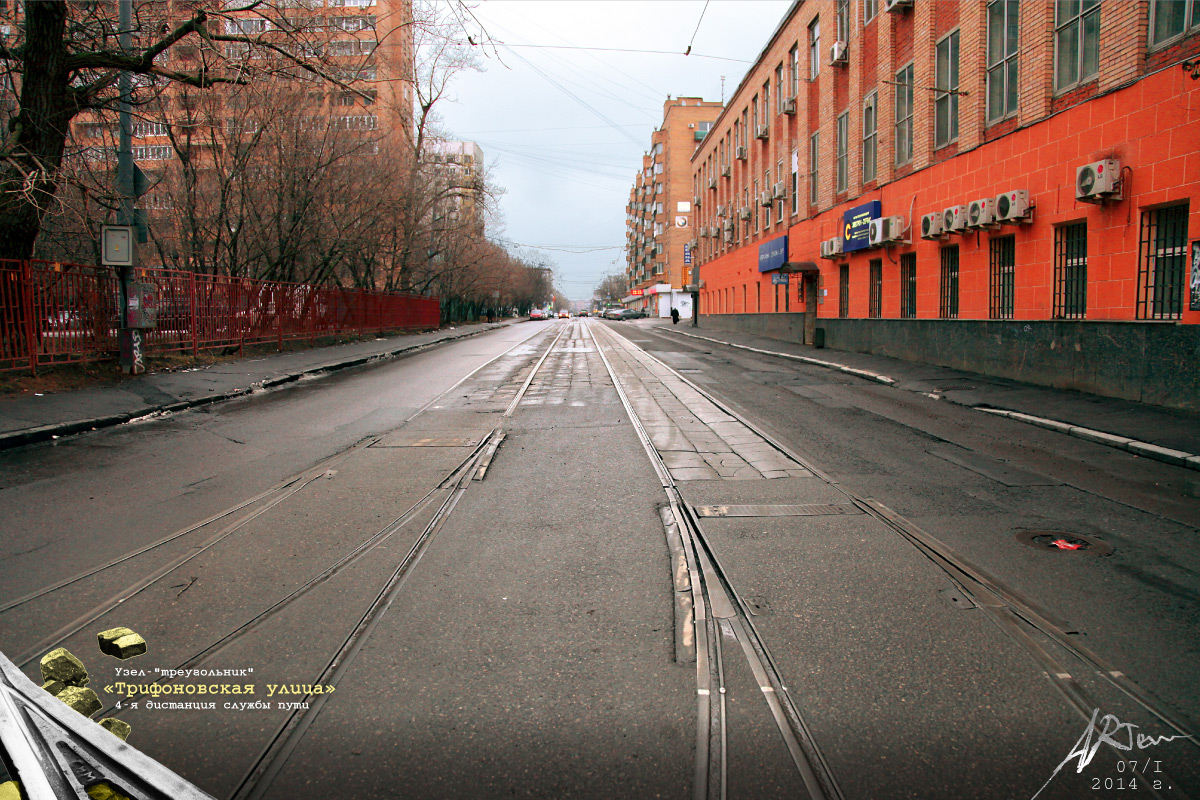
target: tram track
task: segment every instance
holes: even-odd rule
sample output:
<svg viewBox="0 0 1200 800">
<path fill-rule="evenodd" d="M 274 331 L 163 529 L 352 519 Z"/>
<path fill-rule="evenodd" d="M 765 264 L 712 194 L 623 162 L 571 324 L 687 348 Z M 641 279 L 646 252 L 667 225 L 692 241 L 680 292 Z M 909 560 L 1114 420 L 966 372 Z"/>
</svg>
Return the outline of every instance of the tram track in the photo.
<svg viewBox="0 0 1200 800">
<path fill-rule="evenodd" d="M 941 541 L 875 499 L 860 496 L 824 472 L 748 419 L 746 415 L 716 397 L 669 365 L 605 326 L 605 333 L 619 339 L 762 438 L 779 453 L 801 465 L 867 515 L 877 520 L 928 559 L 968 601 L 980 608 L 1002 633 L 1021 648 L 1036 664 L 1073 712 L 1095 726 L 1095 733 L 1102 734 L 1093 714 L 1102 705 L 1082 684 L 1077 673 L 1045 645 L 1055 647 L 1084 666 L 1085 670 L 1137 705 L 1192 746 L 1200 749 L 1195 723 L 1175 711 L 1095 651 L 1072 639 L 1063 627 L 1033 601 L 966 560 Z M 744 623 L 752 635 L 740 640 L 745 648 L 762 646 L 759 663 L 771 665 L 779 675 L 769 652 L 754 630 L 749 608 L 729 582 L 701 528 L 694 509 L 683 499 L 657 451 L 621 389 L 620 394 L 670 498 L 672 512 L 682 527 L 691 531 L 697 562 L 708 556 L 715 570 L 712 580 L 705 576 L 704 587 L 719 583 L 737 605 L 737 615 L 730 620 Z M 1152 797 L 1188 797 L 1161 769 L 1154 776 L 1171 789 L 1155 789 L 1148 775 L 1135 768 L 1132 773 L 1143 781 Z M 799 743 L 812 743 L 804 723 L 784 688 L 782 696 L 790 701 L 780 705 Z M 698 649 L 702 618 L 699 610 L 696 615 Z M 804 781 L 813 798 L 839 795 L 815 794 L 808 780 Z M 606 358 L 614 383 L 619 380 Z"/>
<path fill-rule="evenodd" d="M 312 685 L 336 683 L 354 662 L 354 658 L 402 588 L 405 581 L 472 482 L 484 479 L 487 467 L 505 435 L 503 421 L 512 416 L 569 326 L 563 326 L 536 360 L 497 422 L 446 475 L 397 517 L 297 587 L 186 658 L 169 675 L 198 666 L 280 614 L 316 588 L 327 583 L 411 525 L 435 502 L 436 510 L 346 636 L 341 641 Z M 385 435 L 371 436 L 280 482 L 276 486 L 136 550 L 4 604 L 0 614 L 38 600 L 52 599 L 57 591 L 141 556 L 156 548 L 236 515 L 238 511 L 259 504 L 183 554 L 145 574 L 25 651 L 15 660 L 22 669 L 110 612 L 289 499 L 331 472 L 331 467 L 380 442 Z M 259 797 L 266 792 L 326 700 L 324 694 L 297 703 L 237 784 L 236 797 Z M 396 430 L 402 429 L 483 369 L 547 331 L 543 328 L 477 367 L 407 418 Z M 173 678 L 159 677 L 153 684 L 167 684 Z M 101 710 L 104 715 L 121 706 L 115 705 Z"/>
</svg>

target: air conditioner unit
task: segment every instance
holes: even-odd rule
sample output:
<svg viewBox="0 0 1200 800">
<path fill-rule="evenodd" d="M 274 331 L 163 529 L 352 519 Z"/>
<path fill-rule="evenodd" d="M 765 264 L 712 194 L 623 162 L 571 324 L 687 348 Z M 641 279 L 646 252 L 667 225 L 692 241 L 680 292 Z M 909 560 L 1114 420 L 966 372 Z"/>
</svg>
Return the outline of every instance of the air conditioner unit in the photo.
<svg viewBox="0 0 1200 800">
<path fill-rule="evenodd" d="M 942 212 L 935 212 L 923 215 L 921 223 L 921 238 L 926 239 L 938 239 L 942 238 Z"/>
<path fill-rule="evenodd" d="M 889 12 L 901 12 L 904 8 L 911 7 L 912 4 L 912 0 L 885 0 L 885 10 Z"/>
<path fill-rule="evenodd" d="M 820 256 L 823 258 L 836 258 L 842 254 L 843 250 L 843 241 L 841 237 L 834 237 L 820 243 Z"/>
<path fill-rule="evenodd" d="M 762 206 L 771 206 L 774 201 L 773 194 L 769 191 L 765 191 L 758 196 L 758 203 Z"/>
<path fill-rule="evenodd" d="M 747 148 L 744 146 L 737 146 L 735 149 L 735 158 L 742 160 L 747 160 Z"/>
<path fill-rule="evenodd" d="M 727 206 L 722 204 L 718 204 L 716 208 L 716 216 L 722 218 L 727 216 Z"/>
<path fill-rule="evenodd" d="M 1108 200 L 1121 200 L 1120 165 L 1116 159 L 1106 159 L 1094 163 L 1083 165 L 1077 169 L 1076 182 L 1076 199 L 1083 202 L 1098 203 Z"/>
<path fill-rule="evenodd" d="M 787 186 L 785 181 L 781 181 L 773 185 L 772 194 L 773 198 L 783 200 L 787 198 Z"/>
<path fill-rule="evenodd" d="M 830 62 L 835 65 L 848 63 L 848 53 L 846 43 L 841 41 L 836 41 L 832 46 L 830 50 Z"/>
<path fill-rule="evenodd" d="M 717 189 L 717 179 L 714 177 L 708 181 L 707 185 L 709 189 Z"/>
<path fill-rule="evenodd" d="M 1006 192 L 997 196 L 995 200 L 995 219 L 1001 222 L 1011 223 L 1029 222 L 1030 203 L 1028 190 L 1017 190 Z"/>
<path fill-rule="evenodd" d="M 957 205 L 946 208 L 942 214 L 942 229 L 943 233 L 960 233 L 965 229 L 967 214 L 967 207 L 964 205 Z"/>
<path fill-rule="evenodd" d="M 734 230 L 734 222 L 731 220 L 727 220 L 723 223 L 722 228 L 727 232 Z"/>
<path fill-rule="evenodd" d="M 739 219 L 744 220 L 751 220 L 751 209 L 748 207 L 743 207 L 739 209 L 738 215 Z"/>
<path fill-rule="evenodd" d="M 769 138 L 769 125 L 761 125 L 756 127 L 756 138 L 765 140 Z"/>
<path fill-rule="evenodd" d="M 693 201 L 692 201 L 694 206 L 700 206 L 702 201 L 702 197 L 698 195 L 693 197 Z"/>
<path fill-rule="evenodd" d="M 727 165 L 721 169 L 721 176 L 727 178 L 731 177 L 731 166 Z"/>
<path fill-rule="evenodd" d="M 785 100 L 783 106 L 783 113 L 791 115 L 796 115 L 796 99 L 793 97 Z"/>
<path fill-rule="evenodd" d="M 723 241 L 726 243 L 733 243 L 734 239 L 732 231 L 726 231 L 723 237 Z"/>
<path fill-rule="evenodd" d="M 968 204 L 966 228 L 975 230 L 988 229 L 997 227 L 995 216 L 995 198 L 981 198 Z"/>
<path fill-rule="evenodd" d="M 900 216 L 888 216 L 871 220 L 869 228 L 869 243 L 873 246 L 880 246 L 903 241 L 904 218 Z"/>
</svg>

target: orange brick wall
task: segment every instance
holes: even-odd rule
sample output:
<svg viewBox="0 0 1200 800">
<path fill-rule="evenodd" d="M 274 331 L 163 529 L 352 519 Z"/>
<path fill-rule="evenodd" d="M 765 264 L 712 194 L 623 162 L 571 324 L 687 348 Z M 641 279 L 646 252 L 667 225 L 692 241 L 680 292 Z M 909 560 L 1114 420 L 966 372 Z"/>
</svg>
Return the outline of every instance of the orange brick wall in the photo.
<svg viewBox="0 0 1200 800">
<path fill-rule="evenodd" d="M 794 43 L 801 47 L 801 82 L 796 115 L 773 120 L 771 146 L 779 153 L 799 149 L 799 214 L 791 216 L 789 197 L 784 221 L 730 245 L 710 238 L 703 248 L 701 313 L 716 313 L 727 289 L 736 289 L 736 310 L 741 312 L 742 284 L 747 283 L 753 311 L 756 283 L 763 284 L 764 311 L 774 310 L 770 276 L 757 273 L 758 244 L 788 233 L 790 261 L 818 261 L 827 294 L 818 315 L 838 316 L 838 265 L 849 263 L 850 317 L 867 317 L 869 260 L 884 259 L 883 317 L 899 316 L 899 255 L 917 253 L 917 315 L 928 319 L 939 315 L 939 242 L 916 239 L 912 245 L 863 252 L 835 261 L 819 260 L 819 242 L 837 235 L 845 209 L 879 199 L 885 215 L 899 214 L 919 226 L 921 215 L 1013 189 L 1027 189 L 1036 208 L 1032 224 L 950 238 L 960 249 L 959 318 L 988 318 L 988 243 L 992 236 L 1016 235 L 1015 318 L 1034 320 L 1052 317 L 1054 225 L 1083 220 L 1088 222 L 1087 319 L 1134 319 L 1142 210 L 1189 200 L 1189 242 L 1200 236 L 1200 81 L 1192 81 L 1175 62 L 1146 75 L 1146 4 L 1103 4 L 1100 75 L 1075 95 L 1053 96 L 1053 5 L 1039 1 L 1021 3 L 1020 107 L 1016 118 L 987 128 L 985 117 L 986 6 L 983 2 L 949 3 L 921 0 L 900 15 L 881 12 L 864 27 L 859 3 L 854 1 L 849 67 L 834 67 L 826 63 L 834 29 L 833 0 L 814 0 L 794 7 L 692 161 L 694 170 L 714 153 L 716 144 Z M 913 59 L 917 87 L 933 85 L 935 39 L 954 28 L 940 17 L 951 6 L 961 34 L 959 138 L 953 146 L 933 151 L 933 92 L 914 90 L 914 166 L 897 170 L 893 157 L 894 87 L 888 83 L 897 67 Z M 1133 171 L 1123 201 L 1099 206 L 1074 200 L 1075 168 L 1111 156 Z M 879 91 L 878 182 L 861 186 L 861 99 L 872 90 Z M 836 112 L 850 109 L 850 192 L 834 197 Z M 820 15 L 824 56 L 819 80 L 807 85 L 807 24 Z M 808 207 L 808 136 L 821 131 L 819 204 Z M 742 188 L 736 160 L 733 179 L 719 179 L 715 193 L 702 182 L 702 195 L 724 203 Z M 1149 57 L 1160 61 L 1168 50 L 1181 59 L 1200 50 L 1200 36 L 1191 36 Z M 718 225 L 713 202 L 698 214 L 702 224 Z M 1200 323 L 1200 312 L 1190 312 L 1185 289 L 1183 323 Z M 1123 44 L 1132 29 L 1139 32 L 1133 45 Z M 761 168 L 751 165 L 749 176 L 761 176 Z M 849 70 L 848 84 L 836 74 Z"/>
</svg>

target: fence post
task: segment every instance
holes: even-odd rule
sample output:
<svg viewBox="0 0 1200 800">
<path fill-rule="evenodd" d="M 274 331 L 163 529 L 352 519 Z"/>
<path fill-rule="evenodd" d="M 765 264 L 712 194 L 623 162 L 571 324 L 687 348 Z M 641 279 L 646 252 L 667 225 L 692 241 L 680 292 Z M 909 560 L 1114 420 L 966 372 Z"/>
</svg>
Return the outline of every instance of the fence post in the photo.
<svg viewBox="0 0 1200 800">
<path fill-rule="evenodd" d="M 277 336 L 277 348 L 278 352 L 282 352 L 283 348 L 283 324 L 282 305 L 283 301 L 281 284 L 276 283 L 274 290 L 275 299 L 274 308 L 276 320 Z"/>
<path fill-rule="evenodd" d="M 38 349 L 37 347 L 33 316 L 35 308 L 33 300 L 33 283 L 31 265 L 28 260 L 22 260 L 21 282 L 23 286 L 22 297 L 22 311 L 25 323 L 25 332 L 26 344 L 29 355 L 31 375 L 36 376 L 37 372 Z"/>
<path fill-rule="evenodd" d="M 198 356 L 198 329 L 199 325 L 198 314 L 198 302 L 196 277 L 194 272 L 188 272 L 189 280 L 188 284 L 189 290 L 189 327 L 191 336 L 193 358 Z"/>
</svg>

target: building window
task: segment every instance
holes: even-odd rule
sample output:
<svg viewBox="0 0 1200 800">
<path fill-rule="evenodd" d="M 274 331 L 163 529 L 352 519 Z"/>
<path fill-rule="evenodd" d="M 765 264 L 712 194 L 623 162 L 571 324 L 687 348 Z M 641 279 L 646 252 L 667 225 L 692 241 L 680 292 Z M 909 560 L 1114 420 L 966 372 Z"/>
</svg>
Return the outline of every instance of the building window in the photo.
<svg viewBox="0 0 1200 800">
<path fill-rule="evenodd" d="M 809 44 L 809 62 L 810 60 L 809 80 L 815 80 L 819 74 L 820 60 L 820 40 L 819 19 L 814 19 L 812 23 L 808 26 Z"/>
<path fill-rule="evenodd" d="M 842 264 L 839 268 L 839 317 L 846 318 L 849 316 L 849 264 Z"/>
<path fill-rule="evenodd" d="M 1054 297 L 1053 317 L 1057 319 L 1082 319 L 1086 317 L 1087 273 L 1087 222 L 1059 226 L 1055 232 Z"/>
<path fill-rule="evenodd" d="M 987 9 L 988 28 L 987 39 L 987 121 L 991 124 L 1017 112 L 1018 86 L 1019 0 L 992 0 Z"/>
<path fill-rule="evenodd" d="M 936 44 L 936 86 L 940 91 L 935 92 L 935 147 L 942 147 L 956 140 L 958 135 L 958 104 L 959 96 L 957 92 L 959 81 L 959 32 L 956 30 Z"/>
<path fill-rule="evenodd" d="M 875 180 L 877 176 L 877 98 L 876 92 L 872 92 L 864 99 L 863 108 L 862 163 L 863 171 L 862 181 L 865 183 Z"/>
<path fill-rule="evenodd" d="M 864 25 L 872 21 L 877 13 L 877 0 L 863 0 L 862 4 Z"/>
<path fill-rule="evenodd" d="M 901 255 L 900 260 L 901 299 L 900 314 L 901 318 L 916 318 L 916 253 L 906 253 Z"/>
<path fill-rule="evenodd" d="M 1152 0 L 1150 26 L 1152 46 L 1159 46 L 1185 33 L 1188 29 L 1200 26 L 1200 3 L 1196 0 Z"/>
<path fill-rule="evenodd" d="M 952 245 L 941 249 L 940 297 L 939 316 L 948 319 L 957 319 L 959 309 L 959 245 Z"/>
<path fill-rule="evenodd" d="M 837 0 L 836 8 L 837 36 L 837 41 L 844 43 L 849 43 L 850 27 L 850 4 L 849 0 Z"/>
<path fill-rule="evenodd" d="M 819 133 L 815 133 L 810 137 L 809 182 L 809 205 L 817 205 L 818 199 L 819 157 Z"/>
<path fill-rule="evenodd" d="M 789 93 L 792 98 L 797 98 L 799 87 L 799 51 L 798 46 L 793 46 L 790 51 L 789 56 Z"/>
<path fill-rule="evenodd" d="M 990 319 L 1012 319 L 1014 311 L 1015 271 L 1015 236 L 1004 236 L 992 238 L 990 242 L 989 285 L 990 290 L 989 315 Z"/>
<path fill-rule="evenodd" d="M 882 259 L 872 259 L 869 263 L 870 288 L 869 293 L 869 317 L 874 318 L 881 318 L 882 292 Z"/>
<path fill-rule="evenodd" d="M 753 191 L 751 196 L 753 208 L 753 225 L 756 233 L 759 229 L 760 214 L 759 210 L 761 205 L 760 200 L 759 183 L 756 179 L 753 183 Z"/>
<path fill-rule="evenodd" d="M 759 124 L 764 127 L 768 125 L 770 114 L 769 110 L 770 106 L 770 82 L 768 79 L 762 86 L 762 94 L 761 117 Z"/>
<path fill-rule="evenodd" d="M 782 63 L 777 66 L 775 71 L 776 91 L 776 114 L 783 113 L 785 99 L 784 68 Z"/>
<path fill-rule="evenodd" d="M 160 122 L 135 122 L 132 127 L 132 136 L 135 138 L 142 138 L 168 135 L 168 124 Z"/>
<path fill-rule="evenodd" d="M 900 165 L 911 162 L 913 146 L 913 65 L 910 64 L 895 74 L 895 164 Z"/>
<path fill-rule="evenodd" d="M 1055 55 L 1055 87 L 1057 91 L 1062 91 L 1095 76 L 1098 71 L 1098 62 L 1100 23 L 1100 0 L 1058 0 L 1056 4 Z"/>
<path fill-rule="evenodd" d="M 798 182 L 799 178 L 798 167 L 798 161 L 799 157 L 798 150 L 793 150 L 791 164 L 791 189 L 790 193 L 791 211 L 793 215 L 798 213 Z"/>
<path fill-rule="evenodd" d="M 1179 319 L 1182 311 L 1184 289 L 1188 217 L 1189 206 L 1186 204 L 1145 211 L 1142 216 L 1137 303 L 1137 319 Z"/>
<path fill-rule="evenodd" d="M 848 112 L 844 112 L 837 118 L 836 189 L 838 193 L 846 192 L 848 187 L 848 131 L 849 121 Z"/>
<path fill-rule="evenodd" d="M 168 160 L 172 157 L 171 148 L 168 146 L 136 146 L 131 148 L 134 161 L 153 160 Z"/>
</svg>

